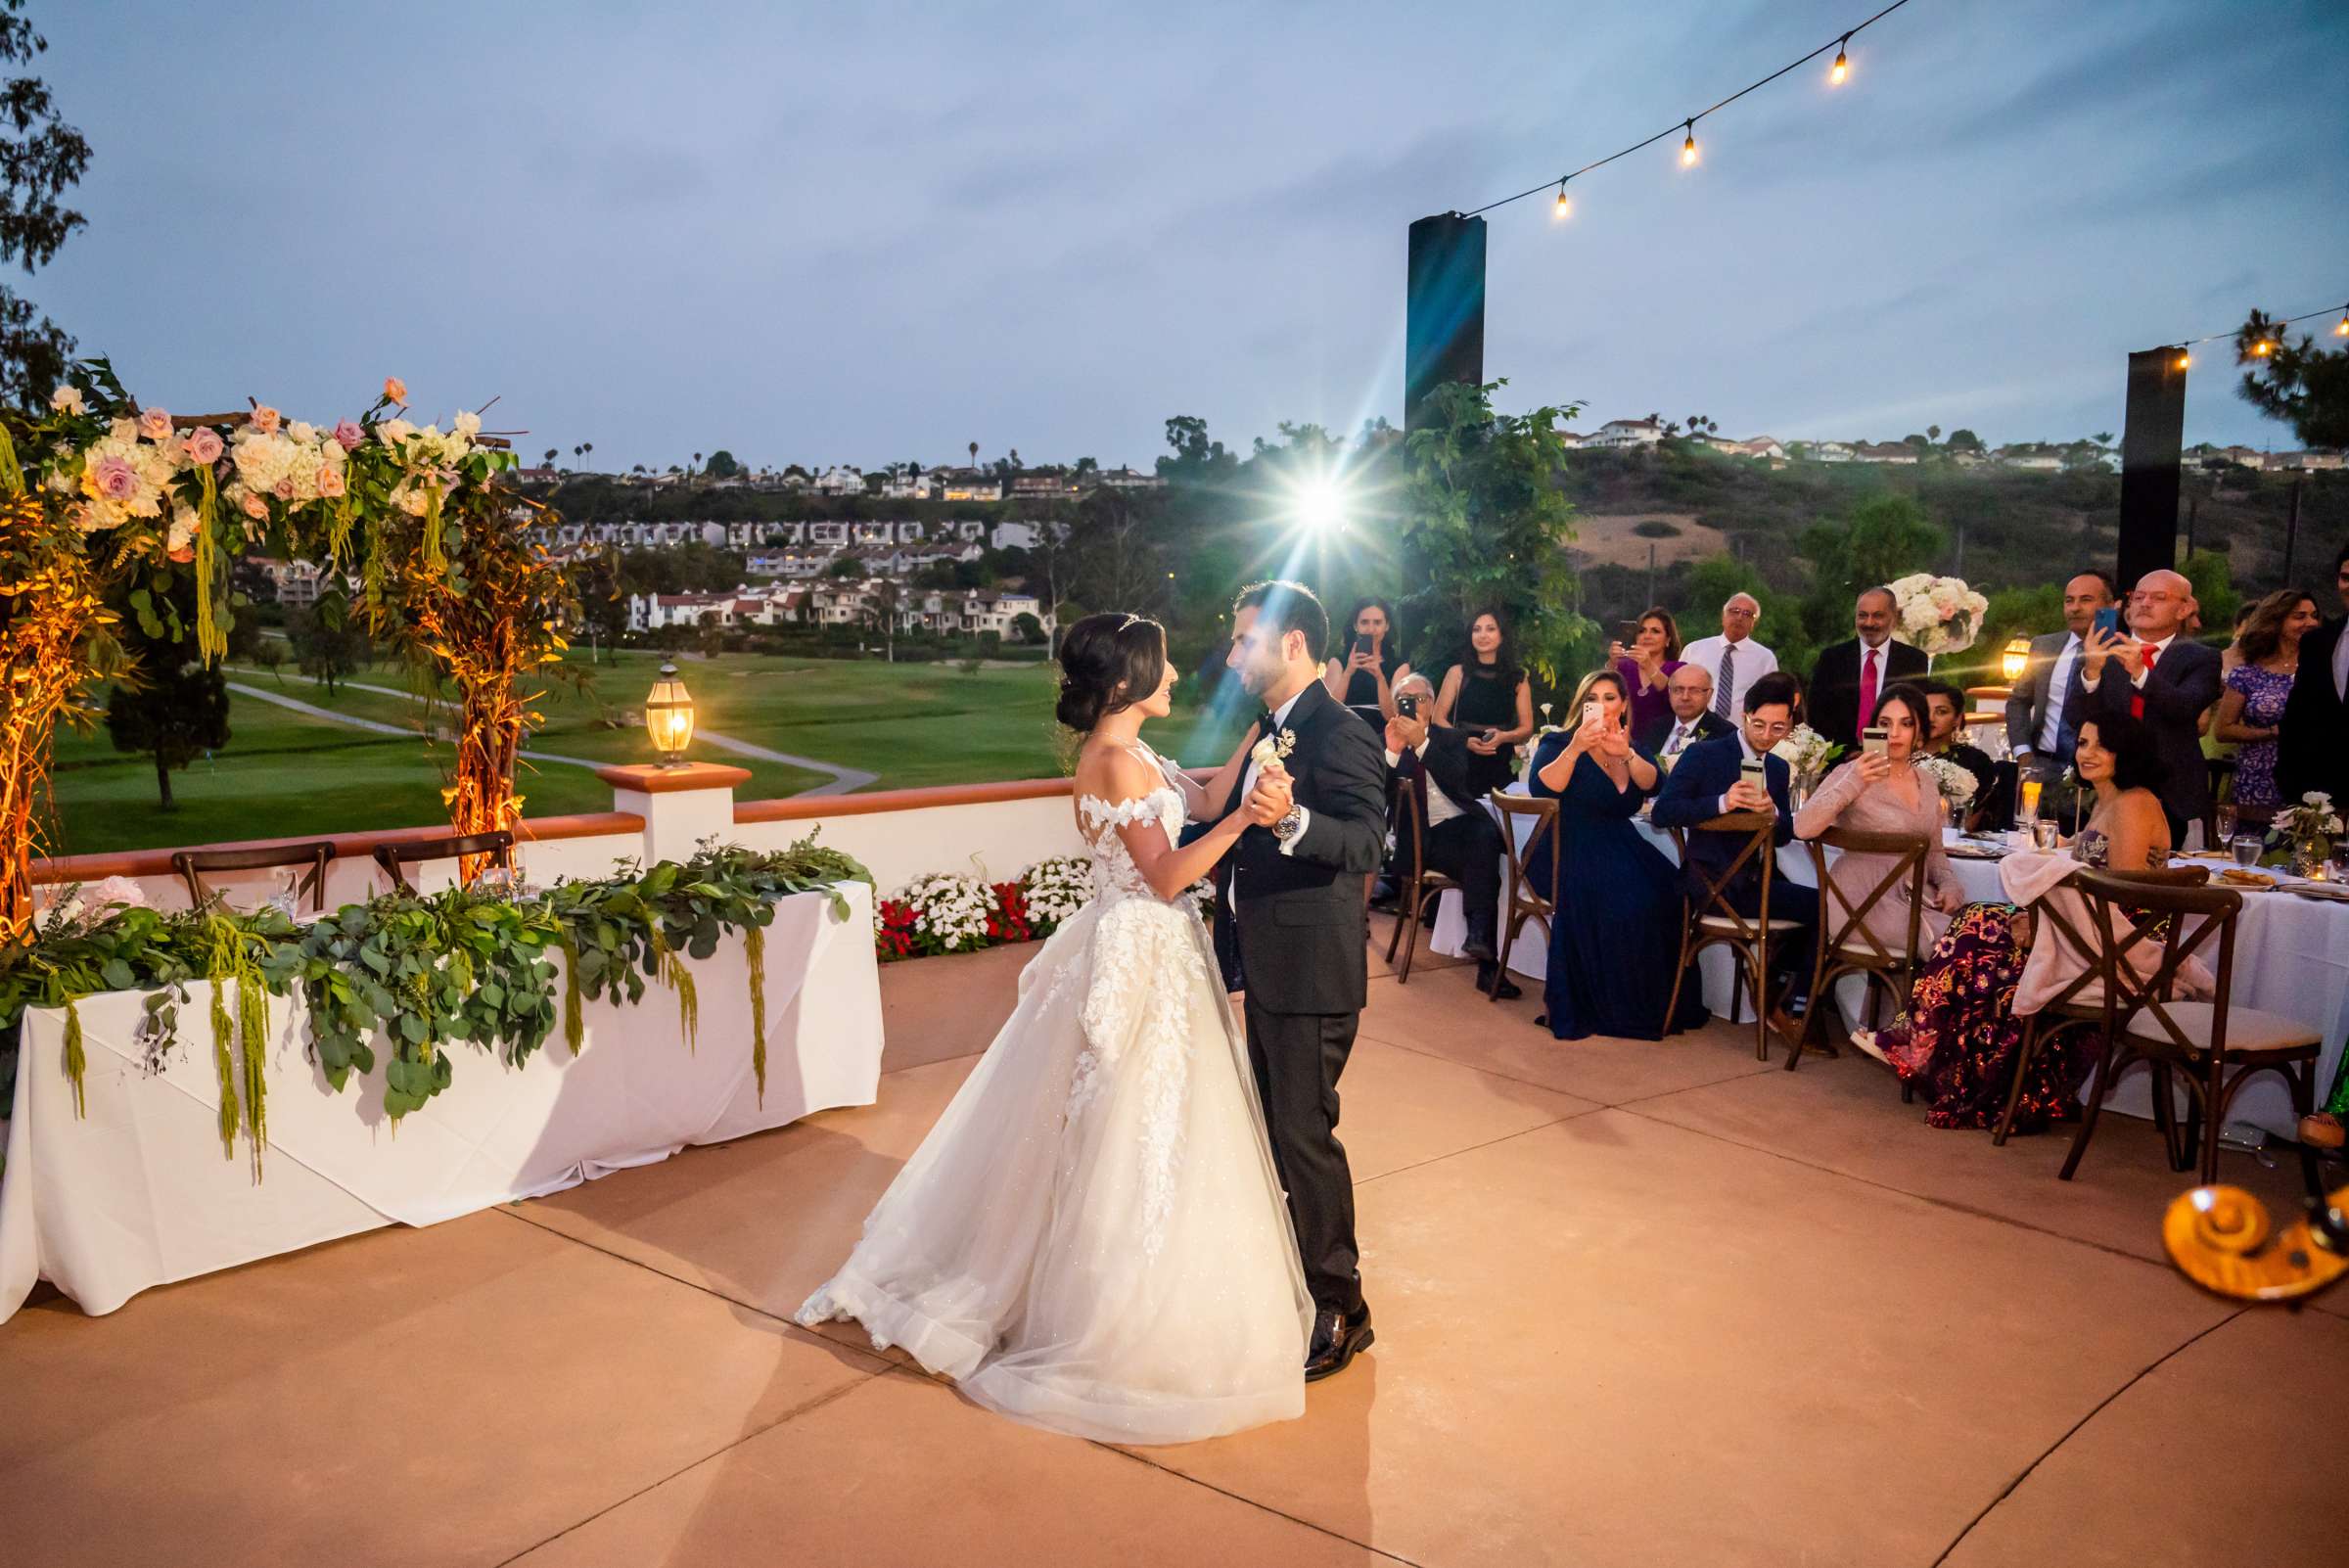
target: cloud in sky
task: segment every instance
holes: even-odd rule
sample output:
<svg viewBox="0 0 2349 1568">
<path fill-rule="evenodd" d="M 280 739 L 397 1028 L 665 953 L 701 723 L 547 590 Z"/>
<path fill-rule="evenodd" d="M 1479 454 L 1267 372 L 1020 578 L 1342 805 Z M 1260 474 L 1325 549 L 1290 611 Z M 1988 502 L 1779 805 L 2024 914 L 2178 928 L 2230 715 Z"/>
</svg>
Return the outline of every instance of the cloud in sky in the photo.
<svg viewBox="0 0 2349 1568">
<path fill-rule="evenodd" d="M 1169 414 L 1199 414 L 1235 445 L 1288 418 L 1344 427 L 1400 411 L 1405 230 L 1415 216 L 1488 202 L 1651 133 L 1852 24 L 1870 5 L 1657 2 L 1636 7 L 1195 4 L 1178 10 L 1063 5 L 411 4 L 401 9 L 33 1 L 52 49 L 41 68 L 96 154 L 77 200 L 92 220 L 26 292 L 146 394 L 173 407 L 223 406 L 250 392 L 293 408 L 343 409 L 396 371 L 434 416 L 497 395 L 529 451 L 594 440 L 599 462 L 664 464 L 724 445 L 749 462 L 943 460 L 964 450 L 1147 464 Z M 1492 214 L 1487 364 L 1510 404 L 1586 399 L 1589 415 L 1706 412 L 1731 432 L 1895 438 L 1929 422 L 2009 440 L 2119 428 L 2126 351 L 2232 326 L 2249 306 L 2310 310 L 2347 294 L 2349 120 L 2336 87 L 2349 15 L 2338 3 L 2206 5 L 2161 0 L 2053 7 L 2004 0 L 1916 0 L 1854 42 L 1852 83 L 1833 91 L 1809 68 L 1700 125 L 1701 165 L 1680 171 L 1673 140 L 1577 182 L 1576 217 L 1554 225 L 1541 197 Z M 2188 438 L 2292 444 L 2234 395 L 2223 369 L 2189 391 Z"/>
</svg>

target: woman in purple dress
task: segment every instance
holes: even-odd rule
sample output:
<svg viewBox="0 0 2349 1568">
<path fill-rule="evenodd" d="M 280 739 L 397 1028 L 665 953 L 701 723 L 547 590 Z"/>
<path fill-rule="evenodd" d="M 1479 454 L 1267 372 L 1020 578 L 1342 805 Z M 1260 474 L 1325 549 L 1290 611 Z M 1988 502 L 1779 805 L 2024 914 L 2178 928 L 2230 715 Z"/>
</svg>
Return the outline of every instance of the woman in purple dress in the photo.
<svg viewBox="0 0 2349 1568">
<path fill-rule="evenodd" d="M 2237 745 L 2234 801 L 2240 821 L 2263 824 L 2271 820 L 2281 804 L 2275 773 L 2280 720 L 2295 678 L 2302 638 L 2321 623 L 2313 597 L 2296 590 L 2282 590 L 2261 601 L 2248 619 L 2237 641 L 2242 661 L 2228 673 L 2213 726 L 2217 740 Z"/>
<path fill-rule="evenodd" d="M 1631 644 L 1611 643 L 1609 654 L 1614 671 L 1621 677 L 1630 696 L 1631 731 L 1637 735 L 1668 724 L 1672 716 L 1667 686 L 1672 673 L 1681 668 L 1682 643 L 1672 614 L 1659 607 L 1644 612 Z"/>
</svg>

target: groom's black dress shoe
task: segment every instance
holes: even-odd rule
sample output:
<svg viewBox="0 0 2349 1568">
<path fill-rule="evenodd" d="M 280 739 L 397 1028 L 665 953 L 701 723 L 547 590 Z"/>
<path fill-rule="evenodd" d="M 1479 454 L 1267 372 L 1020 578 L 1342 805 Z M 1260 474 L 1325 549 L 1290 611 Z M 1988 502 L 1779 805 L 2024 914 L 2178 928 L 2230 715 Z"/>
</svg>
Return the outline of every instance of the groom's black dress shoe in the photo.
<svg viewBox="0 0 2349 1568">
<path fill-rule="evenodd" d="M 1375 1341 L 1366 1303 L 1350 1315 L 1331 1309 L 1316 1310 L 1305 1369 L 1305 1380 L 1310 1383 L 1332 1375 L 1346 1367 L 1358 1353 L 1369 1347 Z"/>
<path fill-rule="evenodd" d="M 1515 999 L 1523 995 L 1520 988 L 1504 976 L 1499 975 L 1497 961 L 1479 962 L 1477 969 L 1477 984 L 1479 989 L 1501 1000 Z"/>
</svg>

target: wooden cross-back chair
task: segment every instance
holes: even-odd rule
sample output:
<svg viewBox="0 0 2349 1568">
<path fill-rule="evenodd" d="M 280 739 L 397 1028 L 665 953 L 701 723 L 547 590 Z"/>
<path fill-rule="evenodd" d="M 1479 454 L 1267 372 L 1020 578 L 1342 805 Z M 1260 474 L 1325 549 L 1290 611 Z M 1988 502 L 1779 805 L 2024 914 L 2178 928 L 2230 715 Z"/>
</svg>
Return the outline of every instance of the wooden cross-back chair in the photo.
<svg viewBox="0 0 2349 1568">
<path fill-rule="evenodd" d="M 2030 906 L 2029 915 L 2039 926 L 2033 943 L 2044 940 L 2054 945 L 2071 976 L 2051 997 L 2027 1019 L 2006 1102 L 1992 1140 L 2002 1146 L 2009 1137 L 2029 1067 L 2040 1052 L 2065 1032 L 2100 1026 L 2104 1020 L 2102 969 L 2104 945 L 2095 936 L 2086 904 L 2070 905 L 2052 891 Z M 2207 871 L 2198 867 L 2123 874 L 2141 886 L 2198 886 L 2207 880 Z M 2171 1108 L 2166 1092 L 2156 1097 L 2155 1118 L 2166 1138 L 2170 1135 Z M 1912 1085 L 1904 1085 L 1904 1098 L 1912 1097 Z"/>
<path fill-rule="evenodd" d="M 1896 1015 L 1906 1004 L 1908 986 L 1916 968 L 1929 843 L 1924 837 L 1837 828 L 1807 842 L 1816 869 L 1820 901 L 1818 948 L 1802 1040 L 1807 1044 L 1816 1026 L 1823 1051 L 1835 1054 L 1823 1021 L 1832 1008 L 1832 987 L 1847 975 L 1865 976 L 1868 1025 L 1875 1027 L 1879 997 L 1890 994 Z M 1829 876 L 1828 851 L 1893 857 L 1884 875 L 1856 899 Z M 1898 899 L 1907 891 L 1906 930 L 1895 945 L 1871 929 L 1867 917 L 1888 899 Z M 1805 1052 L 1798 1046 L 1787 1053 L 1786 1070 L 1795 1070 Z"/>
<path fill-rule="evenodd" d="M 1722 813 L 1690 830 L 1671 830 L 1683 870 L 1681 942 L 1673 989 L 1659 1029 L 1668 1035 L 1690 965 L 1709 946 L 1728 945 L 1736 959 L 1731 997 L 1732 1014 L 1741 992 L 1749 988 L 1754 1000 L 1758 1060 L 1768 1060 L 1769 1018 L 1768 978 L 1773 948 L 1800 928 L 1797 921 L 1771 916 L 1770 905 L 1774 873 L 1776 816 L 1767 811 Z M 1744 835 L 1744 841 L 1718 878 L 1688 856 L 1688 841 L 1694 831 Z M 1755 915 L 1745 916 L 1734 908 L 1727 894 L 1747 868 L 1757 868 L 1761 881 Z"/>
<path fill-rule="evenodd" d="M 1497 793 L 1488 797 L 1499 812 L 1505 857 L 1500 935 L 1495 985 L 1487 992 L 1489 1000 L 1497 999 L 1498 978 L 1506 974 L 1510 947 L 1529 920 L 1541 920 L 1547 942 L 1560 895 L 1561 864 L 1557 800 Z M 1545 851 L 1548 876 L 1537 879 L 1528 870 L 1529 863 Z M 1530 823 L 1523 846 L 1519 844 L 1517 832 L 1520 821 Z"/>
<path fill-rule="evenodd" d="M 1399 947 L 1403 956 L 1397 974 L 1398 985 L 1407 983 L 1420 931 L 1425 921 L 1425 901 L 1460 885 L 1453 878 L 1427 866 L 1425 854 L 1426 825 L 1418 795 L 1409 776 L 1398 777 L 1395 787 L 1395 820 L 1399 852 L 1407 845 L 1410 870 L 1402 887 L 1386 959 L 1394 967 Z"/>
<path fill-rule="evenodd" d="M 204 874 L 272 868 L 308 866 L 308 873 L 299 879 L 294 890 L 298 903 L 306 896 L 313 910 L 324 911 L 327 865 L 336 857 L 336 848 L 330 840 L 241 849 L 176 851 L 171 857 L 172 868 L 186 884 L 193 906 L 201 908 L 216 896 L 204 880 Z"/>
<path fill-rule="evenodd" d="M 2285 1079 L 2300 1116 L 2314 1111 L 2315 1068 L 2323 1035 L 2295 1018 L 2231 1003 L 2232 969 L 2242 895 L 2227 888 L 2192 885 L 2152 875 L 2084 871 L 2073 879 L 2088 906 L 2098 956 L 2103 1040 L 2082 1120 L 2059 1176 L 2070 1180 L 2093 1134 L 2104 1093 L 2118 1072 L 2140 1059 L 2155 1065 L 2155 1106 L 2174 1169 L 2187 1170 L 2198 1160 L 2201 1183 L 2216 1181 L 2219 1139 L 2227 1110 L 2243 1084 L 2260 1073 L 2275 1072 Z M 2181 999 L 2176 992 L 2186 961 L 2200 956 L 2215 978 L 2210 1000 Z M 2184 1136 L 2172 1128 L 2169 1066 L 2182 1067 L 2189 1094 Z"/>
<path fill-rule="evenodd" d="M 415 892 L 404 872 L 405 865 L 446 858 L 487 856 L 489 863 L 503 867 L 511 867 L 514 836 L 509 830 L 494 831 L 428 840 L 415 840 L 378 845 L 372 856 L 390 877 L 395 891 Z"/>
</svg>

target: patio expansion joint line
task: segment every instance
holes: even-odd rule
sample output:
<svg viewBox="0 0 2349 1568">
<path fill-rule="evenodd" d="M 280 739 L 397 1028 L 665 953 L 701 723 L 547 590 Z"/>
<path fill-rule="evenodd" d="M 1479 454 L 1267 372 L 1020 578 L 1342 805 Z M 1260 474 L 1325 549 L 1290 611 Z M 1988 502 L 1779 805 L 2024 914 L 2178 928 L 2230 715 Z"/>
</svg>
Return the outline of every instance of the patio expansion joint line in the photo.
<svg viewBox="0 0 2349 1568">
<path fill-rule="evenodd" d="M 1564 1088 L 1489 1067 L 1474 1065 L 1423 1045 L 1390 1038 L 1365 1028 L 1360 1033 L 1360 1037 L 1457 1067 L 1554 1094 L 1590 1101 L 1595 1107 L 1611 1108 L 1707 1087 L 1766 1074 L 1771 1069 L 1766 1065 L 1760 1065 L 1700 1084 L 1635 1097 L 1623 1102 L 1607 1101 L 1574 1089 Z M 1568 1046 L 1575 1042 L 1558 1042 Z"/>
<path fill-rule="evenodd" d="M 1608 1106 L 1669 1129 L 1717 1141 L 1825 1175 L 1917 1201 L 1944 1210 L 2083 1247 L 2170 1273 L 2169 1268 L 2160 1261 L 2109 1244 L 2070 1234 L 1946 1198 L 1915 1191 L 1805 1159 L 1779 1150 L 1734 1138 L 1709 1130 L 1689 1127 L 1626 1105 Z M 1664 1098 L 1668 1095 L 1654 1095 L 1646 1099 Z"/>
<path fill-rule="evenodd" d="M 2020 1471 L 1959 1532 L 1934 1560 L 1930 1568 L 1940 1568 L 1973 1530 L 2023 1484 L 2036 1469 L 2107 1407 L 2143 1379 L 2214 1332 L 2242 1316 L 2251 1307 L 2239 1306 L 2139 1370 L 2077 1420 L 2047 1449 Z"/>
<path fill-rule="evenodd" d="M 787 1410 L 772 1421 L 744 1432 L 710 1453 L 584 1515 L 564 1528 L 499 1561 L 495 1568 L 502 1568 L 545 1547 L 606 1515 L 721 1456 L 748 1442 L 797 1418 L 812 1412 L 865 1386 L 871 1379 L 887 1374 L 887 1365 L 882 1370 L 856 1378 Z"/>
<path fill-rule="evenodd" d="M 1353 1185 L 1358 1189 L 1372 1183 L 1533 1134 L 1612 1108 L 1594 1102 L 1586 1109 L 1574 1111 L 1539 1124 L 1469 1145 L 1444 1152 L 1356 1180 Z"/>
<path fill-rule="evenodd" d="M 1140 1453 L 1114 1445 L 1087 1440 L 1091 1446 L 1173 1478 L 1198 1487 L 1258 1510 L 1299 1525 L 1328 1538 L 1357 1547 L 1384 1561 L 1405 1564 L 1407 1568 L 1425 1568 L 1415 1560 L 1404 1557 L 1313 1521 L 1212 1482 L 1160 1463 Z"/>
</svg>

